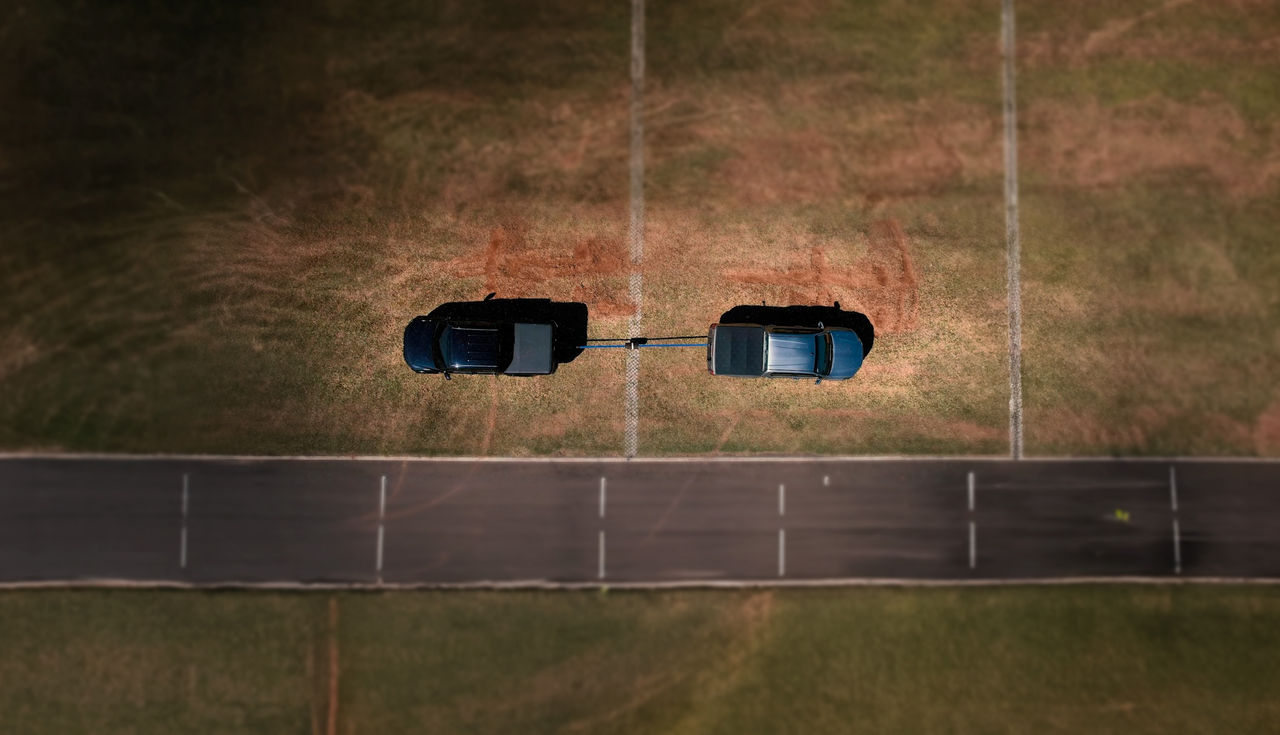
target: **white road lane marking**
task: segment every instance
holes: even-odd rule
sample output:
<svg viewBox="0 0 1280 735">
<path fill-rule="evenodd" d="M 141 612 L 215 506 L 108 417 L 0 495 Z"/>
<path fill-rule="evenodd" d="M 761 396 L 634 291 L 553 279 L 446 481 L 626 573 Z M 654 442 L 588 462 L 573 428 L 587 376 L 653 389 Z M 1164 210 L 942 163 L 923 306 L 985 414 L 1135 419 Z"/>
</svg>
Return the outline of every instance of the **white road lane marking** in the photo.
<svg viewBox="0 0 1280 735">
<path fill-rule="evenodd" d="M 969 569 L 976 569 L 976 523 L 972 518 L 969 522 Z M 974 472 L 970 470 L 967 474 L 967 487 L 968 509 L 970 513 L 974 513 L 975 507 L 976 481 Z"/>
<path fill-rule="evenodd" d="M 602 476 L 600 479 L 599 494 L 599 517 L 603 519 L 606 515 L 606 478 Z"/>
<path fill-rule="evenodd" d="M 1017 139 L 1015 66 L 1016 60 L 1014 0 L 1003 0 L 1002 7 L 1003 91 L 1005 194 L 1007 253 L 1007 288 L 1009 339 L 1009 371 L 1010 393 L 1009 405 L 1010 437 L 1010 457 L 1021 460 L 1023 453 L 1023 404 L 1021 370 L 1021 331 L 1020 242 L 1018 214 Z"/>
<path fill-rule="evenodd" d="M 779 484 L 778 490 L 779 516 L 785 516 L 785 484 Z"/>
<path fill-rule="evenodd" d="M 1174 546 L 1175 566 L 1175 574 L 1181 575 L 1182 571 L 1182 564 L 1180 546 L 1180 529 L 1178 520 L 1175 516 L 1173 520 Z"/>
<path fill-rule="evenodd" d="M 1182 573 L 1182 566 L 1180 532 L 1180 528 L 1178 516 L 1177 482 L 1176 475 L 1176 469 L 1172 464 L 1169 468 L 1169 474 L 1170 494 L 1172 514 L 1175 573 L 1179 575 Z"/>
<path fill-rule="evenodd" d="M 606 547 L 605 531 L 600 530 L 598 540 L 598 579 L 605 579 Z"/>
<path fill-rule="evenodd" d="M 180 538 L 180 568 L 186 568 L 187 562 L 188 536 L 187 523 L 189 507 L 189 474 L 184 472 L 182 484 L 182 522 Z"/>
<path fill-rule="evenodd" d="M 830 480 L 829 475 L 824 475 L 823 478 L 823 483 L 824 487 L 830 485 Z"/>
<path fill-rule="evenodd" d="M 381 581 L 381 573 L 383 568 L 384 548 L 384 539 L 385 533 L 384 529 L 385 519 L 386 497 L 386 475 L 382 475 L 380 483 L 379 521 L 377 532 L 376 569 L 379 582 Z"/>
<path fill-rule="evenodd" d="M 976 523 L 970 520 L 969 525 L 969 569 L 976 569 Z"/>
<path fill-rule="evenodd" d="M 778 576 L 781 577 L 785 576 L 785 529 L 779 529 L 778 563 Z"/>
</svg>

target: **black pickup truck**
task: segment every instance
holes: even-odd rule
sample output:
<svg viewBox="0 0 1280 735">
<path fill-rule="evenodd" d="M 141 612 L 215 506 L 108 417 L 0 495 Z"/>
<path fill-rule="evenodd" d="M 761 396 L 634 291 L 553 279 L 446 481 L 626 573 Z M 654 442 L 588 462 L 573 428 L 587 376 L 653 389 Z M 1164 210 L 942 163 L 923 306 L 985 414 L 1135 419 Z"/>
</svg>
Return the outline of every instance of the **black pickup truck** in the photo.
<svg viewBox="0 0 1280 735">
<path fill-rule="evenodd" d="M 454 374 L 498 374 L 516 376 L 552 375 L 560 363 L 568 362 L 582 352 L 581 345 L 585 342 L 587 313 L 585 303 L 553 302 L 548 299 L 489 299 L 483 301 L 445 303 L 424 316 L 416 316 L 404 330 L 404 360 L 417 373 Z"/>
<path fill-rule="evenodd" d="M 430 319 L 424 316 L 415 319 L 405 328 L 405 362 L 418 373 L 472 373 L 518 375 L 543 375 L 553 373 L 556 366 L 552 358 L 554 324 L 540 324 L 485 322 L 454 322 Z"/>
</svg>

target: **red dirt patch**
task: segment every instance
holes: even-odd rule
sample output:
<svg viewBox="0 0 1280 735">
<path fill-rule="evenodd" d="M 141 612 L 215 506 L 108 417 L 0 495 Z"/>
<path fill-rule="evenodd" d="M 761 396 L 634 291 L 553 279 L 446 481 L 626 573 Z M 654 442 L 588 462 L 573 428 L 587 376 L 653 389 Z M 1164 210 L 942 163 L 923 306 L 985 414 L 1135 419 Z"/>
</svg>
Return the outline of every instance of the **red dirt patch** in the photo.
<svg viewBox="0 0 1280 735">
<path fill-rule="evenodd" d="M 849 267 L 831 267 L 822 247 L 811 248 L 806 262 L 781 269 L 754 268 L 726 270 L 725 278 L 747 284 L 760 284 L 784 287 L 782 298 L 787 304 L 829 304 L 837 300 L 845 301 L 842 305 L 863 312 L 870 318 L 878 333 L 899 333 L 913 331 L 918 325 L 918 278 L 905 233 L 896 220 L 882 220 L 872 224 L 868 242 L 869 253 Z"/>
<path fill-rule="evenodd" d="M 1223 100 L 1207 98 L 1196 104 L 1185 104 L 1162 98 L 1149 98 L 1106 109 L 1095 102 L 1084 105 L 1050 101 L 1032 103 L 1025 115 L 1028 127 L 1040 133 L 1028 136 L 1024 158 L 1030 167 L 1048 172 L 1064 183 L 1086 188 L 1120 185 L 1142 175 L 1188 169 L 1204 171 L 1232 193 L 1253 196 L 1263 193 L 1280 174 L 1280 131 L 1273 131 L 1267 139 L 1249 127 L 1236 109 Z"/>
<path fill-rule="evenodd" d="M 1273 456 L 1280 455 L 1280 400 L 1276 400 L 1258 418 L 1253 431 L 1253 437 L 1256 450 L 1259 455 Z"/>
<path fill-rule="evenodd" d="M 601 277 L 619 276 L 627 269 L 628 259 L 624 245 L 620 240 L 596 236 L 580 238 L 566 248 L 566 243 L 532 238 L 528 224 L 516 221 L 493 228 L 481 254 L 451 259 L 445 266 L 457 277 L 483 277 L 485 292 L 497 292 L 505 297 L 533 297 L 547 295 L 549 282 L 568 280 L 576 282 L 572 289 L 572 297 L 587 303 L 593 314 L 601 316 L 625 316 L 635 312 L 624 285 L 601 283 Z"/>
</svg>

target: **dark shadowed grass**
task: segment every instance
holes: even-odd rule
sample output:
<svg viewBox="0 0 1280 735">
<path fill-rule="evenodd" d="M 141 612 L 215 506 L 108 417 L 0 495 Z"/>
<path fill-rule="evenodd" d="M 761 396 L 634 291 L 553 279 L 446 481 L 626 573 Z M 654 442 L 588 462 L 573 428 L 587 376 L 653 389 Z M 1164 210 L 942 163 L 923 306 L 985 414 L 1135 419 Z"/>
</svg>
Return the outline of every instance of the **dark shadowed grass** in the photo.
<svg viewBox="0 0 1280 735">
<path fill-rule="evenodd" d="M 34 3 L 0 15 L 0 447 L 19 449 L 317 454 L 620 454 L 624 376 L 618 356 L 589 352 L 548 379 L 438 381 L 411 374 L 399 358 L 402 325 L 441 302 L 498 293 L 587 302 L 593 337 L 625 335 L 630 309 L 626 271 L 629 12 L 624 2 L 336 2 L 315 8 L 188 1 L 153 7 Z M 718 314 L 739 303 L 841 303 L 879 315 L 881 336 L 861 375 L 845 386 L 768 385 L 712 379 L 697 350 L 644 353 L 641 453 L 1001 453 L 1007 420 L 998 7 L 950 2 L 716 2 L 650 5 L 647 43 L 645 332 L 700 334 Z M 1144 0 L 1084 8 L 1043 1 L 1018 4 L 1027 443 L 1037 453 L 1275 454 L 1280 451 L 1280 399 L 1268 369 L 1276 359 L 1276 184 L 1275 3 L 1170 3 Z M 916 275 L 914 320 L 901 318 L 902 275 L 870 255 L 877 233 L 898 227 Z"/>
<path fill-rule="evenodd" d="M 904 590 L 900 589 L 535 593 L 439 592 L 336 595 L 337 623 L 331 645 L 327 594 L 57 591 L 0 594 L 0 703 L 8 732 L 325 732 L 332 681 L 337 686 L 337 732 L 677 732 L 681 733 L 898 731 L 1013 732 L 1267 732 L 1280 713 L 1272 695 L 1279 683 L 1272 658 L 1280 639 L 1280 596 L 1270 587 L 1103 587 Z M 329 655 L 336 646 L 338 667 L 332 680 Z"/>
</svg>

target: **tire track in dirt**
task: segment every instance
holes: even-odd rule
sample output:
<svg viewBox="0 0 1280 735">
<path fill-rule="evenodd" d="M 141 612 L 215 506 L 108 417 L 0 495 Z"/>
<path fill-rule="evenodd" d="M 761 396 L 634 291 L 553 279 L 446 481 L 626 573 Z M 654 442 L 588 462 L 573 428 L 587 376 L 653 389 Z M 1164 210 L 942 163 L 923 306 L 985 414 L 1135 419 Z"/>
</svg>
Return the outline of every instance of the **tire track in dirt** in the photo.
<svg viewBox="0 0 1280 735">
<path fill-rule="evenodd" d="M 811 248 L 805 261 L 782 268 L 746 268 L 725 270 L 724 277 L 739 283 L 783 287 L 782 300 L 789 304 L 830 304 L 839 299 L 844 305 L 867 314 L 879 333 L 902 333 L 916 330 L 919 320 L 919 278 L 906 234 L 897 220 L 882 220 L 872 224 L 868 240 L 868 254 L 849 267 L 831 267 L 826 251 L 820 247 Z"/>
<path fill-rule="evenodd" d="M 1187 4 L 1190 0 L 1167 0 L 1163 5 L 1130 18 L 1112 20 L 1108 22 L 1101 28 L 1089 34 L 1083 48 L 1086 54 L 1094 53 L 1100 47 L 1108 44 L 1122 36 L 1134 27 L 1155 17 L 1178 7 Z"/>
<path fill-rule="evenodd" d="M 570 298 L 587 303 L 592 314 L 598 316 L 632 316 L 636 311 L 636 303 L 615 284 L 607 284 L 604 280 L 621 276 L 628 271 L 628 258 L 621 240 L 591 234 L 566 242 L 535 238 L 526 222 L 515 220 L 493 227 L 482 253 L 451 259 L 445 266 L 457 278 L 482 278 L 485 292 L 496 292 L 505 297 L 532 297 L 546 295 L 546 283 L 557 281 L 570 281 L 574 284 Z"/>
</svg>

